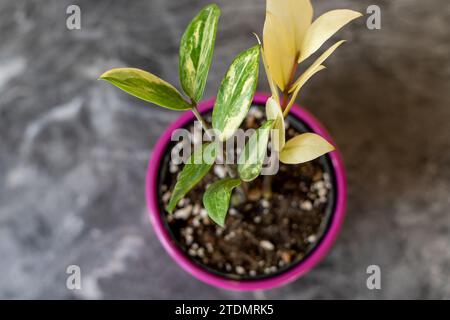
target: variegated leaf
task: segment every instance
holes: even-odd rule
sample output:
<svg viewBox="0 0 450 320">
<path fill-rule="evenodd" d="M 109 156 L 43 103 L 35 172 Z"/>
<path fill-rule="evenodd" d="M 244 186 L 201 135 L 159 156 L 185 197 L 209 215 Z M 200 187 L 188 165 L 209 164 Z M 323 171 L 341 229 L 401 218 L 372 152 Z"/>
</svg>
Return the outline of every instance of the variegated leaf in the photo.
<svg viewBox="0 0 450 320">
<path fill-rule="evenodd" d="M 179 201 L 208 173 L 214 163 L 217 154 L 216 145 L 213 143 L 201 145 L 201 147 L 193 151 L 193 152 L 187 161 L 182 170 L 177 177 L 177 181 L 173 190 L 169 203 L 166 208 L 169 213 L 173 211 Z"/>
<path fill-rule="evenodd" d="M 249 140 L 241 154 L 238 161 L 238 170 L 240 177 L 243 181 L 251 181 L 255 179 L 260 174 L 264 160 L 266 154 L 270 131 L 271 131 L 274 120 L 268 120 L 250 136 Z"/>
<path fill-rule="evenodd" d="M 218 5 L 213 4 L 207 6 L 191 21 L 183 35 L 180 46 L 179 63 L 179 67 L 180 81 L 184 91 L 188 96 L 196 102 L 199 102 L 202 98 L 213 54 L 217 28 L 220 12 Z"/>
<path fill-rule="evenodd" d="M 227 179 L 220 180 L 214 183 L 209 186 L 204 194 L 203 198 L 203 202 L 204 206 L 207 211 L 209 217 L 216 223 L 223 228 L 225 221 L 226 215 L 228 211 L 231 195 L 233 189 L 240 185 L 241 181 L 238 179 L 227 178 Z"/>
<path fill-rule="evenodd" d="M 107 81 L 128 93 L 136 97 L 141 99 L 169 109 L 178 110 L 186 110 L 191 108 L 191 105 L 185 101 L 177 89 L 165 81 L 150 73 L 136 68 L 116 68 L 108 71 L 101 75 L 99 79 Z"/>
<path fill-rule="evenodd" d="M 260 46 L 256 45 L 238 55 L 232 63 L 220 86 L 215 105 L 213 110 L 212 119 L 213 128 L 220 132 L 219 139 L 224 141 L 231 137 L 239 127 L 247 114 L 251 104 L 256 87 L 258 78 L 260 50 Z"/>
</svg>

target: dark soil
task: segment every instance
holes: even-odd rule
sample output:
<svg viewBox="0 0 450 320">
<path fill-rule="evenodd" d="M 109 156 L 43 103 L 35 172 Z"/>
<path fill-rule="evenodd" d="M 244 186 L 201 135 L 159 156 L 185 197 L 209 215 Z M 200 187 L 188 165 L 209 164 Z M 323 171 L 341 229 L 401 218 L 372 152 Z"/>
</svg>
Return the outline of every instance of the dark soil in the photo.
<svg viewBox="0 0 450 320">
<path fill-rule="evenodd" d="M 215 273 L 228 278 L 251 279 L 266 277 L 287 269 L 300 261 L 311 252 L 320 240 L 328 225 L 334 204 L 334 177 L 328 156 L 324 156 L 308 163 L 296 165 L 287 165 L 280 163 L 279 173 L 273 177 L 271 201 L 266 200 L 262 195 L 263 175 L 248 184 L 247 201 L 239 206 L 230 206 L 224 229 L 218 226 L 208 218 L 206 211 L 202 205 L 202 197 L 206 186 L 226 174 L 225 166 L 218 165 L 181 201 L 173 214 L 168 214 L 165 210 L 161 209 L 170 232 L 184 252 L 197 263 Z M 162 209 L 167 204 L 178 173 L 182 166 L 169 165 L 170 151 L 175 145 L 174 141 L 169 147 L 160 174 L 160 196 Z M 304 125 L 290 115 L 287 119 L 287 140 L 300 133 L 310 131 Z M 262 112 L 256 107 L 252 107 L 248 119 L 244 121 L 243 128 L 257 127 L 264 121 Z M 191 123 L 187 128 L 193 128 Z"/>
</svg>

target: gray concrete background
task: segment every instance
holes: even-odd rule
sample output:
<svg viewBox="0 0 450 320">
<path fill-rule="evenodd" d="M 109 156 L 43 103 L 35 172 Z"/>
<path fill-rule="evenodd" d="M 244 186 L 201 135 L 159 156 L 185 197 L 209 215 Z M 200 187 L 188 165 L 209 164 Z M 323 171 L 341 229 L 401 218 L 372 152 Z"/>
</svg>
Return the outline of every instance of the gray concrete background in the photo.
<svg viewBox="0 0 450 320">
<path fill-rule="evenodd" d="M 275 298 L 280 299 L 371 298 L 450 298 L 450 90 L 449 36 L 450 2 L 443 0 L 348 0 L 314 1 L 317 14 L 335 8 L 352 8 L 363 12 L 369 4 L 379 4 L 382 10 L 382 30 L 370 32 L 361 20 L 344 29 L 338 36 L 349 41 L 326 62 L 328 69 L 311 80 L 298 100 L 323 121 L 342 150 L 348 171 L 349 195 L 348 216 L 338 241 L 328 256 L 311 272 L 291 285 L 267 292 L 236 293 L 220 290 L 201 283 L 180 269 L 166 254 L 156 238 L 147 217 L 144 195 L 144 178 L 151 149 L 161 132 L 179 114 L 147 105 L 96 79 L 104 71 L 112 67 L 133 66 L 149 70 L 178 86 L 177 52 L 179 40 L 186 24 L 207 1 L 179 0 L 101 1 L 2 1 L 0 7 L 0 298 L 226 298 Z M 251 31 L 261 33 L 264 16 L 264 0 L 217 0 L 222 9 L 215 55 L 206 90 L 206 97 L 214 96 L 220 80 L 234 55 L 255 43 Z M 82 290 L 74 292 L 65 288 L 65 268 L 71 264 L 80 265 L 82 272 Z M 80 4 L 82 12 L 82 31 L 67 31 L 65 8 L 72 3 Z M 365 287 L 366 267 L 375 263 L 382 268 L 382 290 L 370 291 Z M 259 90 L 268 91 L 262 76 Z"/>
</svg>

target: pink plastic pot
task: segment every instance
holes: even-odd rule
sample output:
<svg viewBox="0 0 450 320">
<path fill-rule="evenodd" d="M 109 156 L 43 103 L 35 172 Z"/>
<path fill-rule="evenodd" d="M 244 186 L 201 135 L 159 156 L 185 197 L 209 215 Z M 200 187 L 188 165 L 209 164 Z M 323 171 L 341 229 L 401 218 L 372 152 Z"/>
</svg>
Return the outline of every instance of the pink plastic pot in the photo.
<svg viewBox="0 0 450 320">
<path fill-rule="evenodd" d="M 343 163 L 338 150 L 328 153 L 335 176 L 334 177 L 336 192 L 334 208 L 329 221 L 328 227 L 316 247 L 298 263 L 284 272 L 266 278 L 253 280 L 243 280 L 239 281 L 225 278 L 209 272 L 194 262 L 178 247 L 166 228 L 160 211 L 158 199 L 158 175 L 162 159 L 171 140 L 171 136 L 173 131 L 184 126 L 195 119 L 193 113 L 189 111 L 183 114 L 179 119 L 172 123 L 159 139 L 153 151 L 149 164 L 146 180 L 146 196 L 150 217 L 157 236 L 168 253 L 182 268 L 198 279 L 211 285 L 225 289 L 242 291 L 265 290 L 283 285 L 295 280 L 310 270 L 324 257 L 336 239 L 344 219 L 346 203 L 346 181 Z M 291 114 L 303 122 L 314 132 L 322 136 L 335 145 L 327 132 L 319 122 L 310 113 L 295 105 L 291 110 Z M 200 112 L 208 111 L 213 108 L 214 98 L 199 104 Z M 263 94 L 256 94 L 253 101 L 258 105 L 264 105 L 269 96 Z"/>
</svg>

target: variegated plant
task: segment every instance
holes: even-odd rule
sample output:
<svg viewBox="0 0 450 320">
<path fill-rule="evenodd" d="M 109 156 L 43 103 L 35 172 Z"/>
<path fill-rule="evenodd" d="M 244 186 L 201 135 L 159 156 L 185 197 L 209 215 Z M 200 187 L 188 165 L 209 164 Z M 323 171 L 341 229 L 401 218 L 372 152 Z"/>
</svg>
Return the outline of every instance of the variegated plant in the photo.
<svg viewBox="0 0 450 320">
<path fill-rule="evenodd" d="M 218 134 L 218 138 L 194 150 L 179 174 L 166 209 L 170 213 L 175 209 L 179 201 L 203 179 L 219 156 L 218 146 L 233 136 L 244 120 L 250 108 L 257 85 L 260 55 L 262 55 L 272 94 L 266 105 L 267 121 L 252 134 L 240 156 L 237 169 L 227 168 L 228 177 L 212 183 L 206 190 L 203 197 L 203 203 L 211 219 L 221 226 L 224 225 L 233 189 L 240 188 L 241 183 L 252 181 L 260 175 L 270 135 L 274 143 L 274 149 L 280 152 L 280 160 L 285 163 L 299 163 L 311 160 L 333 150 L 332 146 L 319 136 L 311 133 L 300 135 L 285 143 L 284 134 L 284 118 L 287 114 L 303 84 L 315 73 L 323 68 L 321 64 L 342 42 L 337 43 L 316 60 L 297 80 L 293 81 L 297 64 L 310 57 L 335 31 L 360 14 L 349 10 L 338 10 L 327 13 L 311 24 L 312 8 L 309 0 L 268 0 L 266 21 L 264 29 L 264 48 L 259 44 L 240 53 L 233 61 L 220 85 L 212 115 L 212 127 Z M 205 7 L 189 24 L 181 39 L 179 55 L 179 76 L 184 95 L 169 83 L 148 72 L 133 68 L 120 68 L 107 71 L 99 78 L 107 81 L 134 96 L 162 107 L 178 111 L 191 109 L 206 132 L 210 127 L 197 109 L 198 102 L 202 99 L 212 59 L 220 10 L 216 4 Z M 290 101 L 280 103 L 279 87 L 285 100 L 290 96 Z"/>
</svg>

